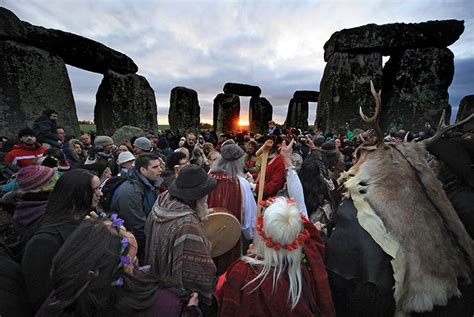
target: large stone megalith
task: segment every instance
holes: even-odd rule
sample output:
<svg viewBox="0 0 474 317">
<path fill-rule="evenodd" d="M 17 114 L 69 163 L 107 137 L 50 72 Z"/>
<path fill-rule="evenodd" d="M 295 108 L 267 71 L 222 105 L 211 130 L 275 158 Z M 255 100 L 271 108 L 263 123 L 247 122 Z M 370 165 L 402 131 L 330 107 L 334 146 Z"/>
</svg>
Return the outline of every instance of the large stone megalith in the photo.
<svg viewBox="0 0 474 317">
<path fill-rule="evenodd" d="M 292 98 L 289 103 L 287 115 L 285 122 L 285 126 L 287 129 L 294 128 L 302 129 L 304 131 L 308 129 L 308 121 L 309 105 L 308 101 Z"/>
<path fill-rule="evenodd" d="M 145 77 L 134 74 L 122 75 L 109 70 L 104 76 L 96 95 L 96 104 L 94 114 L 94 121 L 96 124 L 98 134 L 112 135 L 117 129 L 125 125 L 129 125 L 141 128 L 145 131 L 152 131 L 157 132 L 158 128 L 157 123 L 157 107 L 154 92 Z"/>
<path fill-rule="evenodd" d="M 235 94 L 241 96 L 259 97 L 261 93 L 261 88 L 257 86 L 250 85 L 237 83 L 226 83 L 224 86 L 223 90 L 225 94 Z"/>
<path fill-rule="evenodd" d="M 249 114 L 249 130 L 253 132 L 262 134 L 266 134 L 268 130 L 268 123 L 272 118 L 273 112 L 273 108 L 270 102 L 266 98 L 260 97 L 250 97 Z"/>
<path fill-rule="evenodd" d="M 240 110 L 240 100 L 239 96 L 233 94 L 229 94 L 219 93 L 214 100 L 213 109 L 213 127 L 217 134 L 232 131 L 237 131 L 238 127 L 239 118 Z"/>
<path fill-rule="evenodd" d="M 422 128 L 427 121 L 433 124 L 438 121 L 443 109 L 450 109 L 447 90 L 453 78 L 453 54 L 446 48 L 455 42 L 464 31 L 464 21 L 452 20 L 444 20 L 410 24 L 400 23 L 381 25 L 371 24 L 344 30 L 334 33 L 324 46 L 327 64 L 321 83 L 316 125 L 326 131 L 336 127 L 341 127 L 344 121 L 352 123 L 352 127 L 361 127 L 362 123 L 357 114 L 359 106 L 366 107 L 372 103 L 367 83 L 372 79 L 377 90 L 382 90 L 382 114 L 380 124 L 383 131 L 405 128 L 414 131 Z M 382 72 L 380 55 L 391 55 Z M 383 87 L 380 76 L 383 72 Z"/>
<path fill-rule="evenodd" d="M 358 111 L 361 105 L 366 114 L 370 114 L 373 112 L 374 104 L 373 98 L 370 92 L 370 80 L 372 80 L 377 90 L 382 88 L 382 54 L 374 52 L 365 54 L 335 53 L 330 57 L 324 71 L 320 86 L 320 93 L 318 99 L 318 105 L 315 126 L 323 131 L 344 127 L 345 123 L 350 123 L 352 127 L 365 127 L 360 118 Z"/>
<path fill-rule="evenodd" d="M 474 95 L 467 95 L 462 98 L 460 102 L 455 122 L 457 122 L 461 121 L 465 118 L 474 113 Z"/>
<path fill-rule="evenodd" d="M 64 61 L 60 58 L 40 49 L 10 41 L 0 41 L 0 134 L 15 138 L 19 130 L 27 125 L 31 127 L 35 119 L 40 116 L 42 111 L 49 108 L 58 111 L 60 115 L 58 124 L 64 127 L 67 135 L 72 136 L 78 136 L 80 131 L 71 87 Z"/>
<path fill-rule="evenodd" d="M 176 87 L 171 90 L 170 101 L 170 107 L 168 116 L 168 120 L 170 125 L 170 129 L 176 134 L 183 135 L 187 128 L 192 128 L 196 129 L 199 128 L 200 120 L 200 109 L 197 91 L 183 87 Z"/>
<path fill-rule="evenodd" d="M 448 101 L 448 88 L 452 81 L 454 73 L 453 54 L 448 48 L 422 48 L 418 49 L 408 49 L 398 54 L 392 54 L 390 59 L 384 66 L 384 84 L 382 98 L 383 105 L 380 125 L 384 131 L 395 131 L 401 128 L 414 132 L 419 131 L 424 127 L 425 122 L 429 122 L 432 126 L 437 126 L 442 108 L 450 107 Z"/>
</svg>

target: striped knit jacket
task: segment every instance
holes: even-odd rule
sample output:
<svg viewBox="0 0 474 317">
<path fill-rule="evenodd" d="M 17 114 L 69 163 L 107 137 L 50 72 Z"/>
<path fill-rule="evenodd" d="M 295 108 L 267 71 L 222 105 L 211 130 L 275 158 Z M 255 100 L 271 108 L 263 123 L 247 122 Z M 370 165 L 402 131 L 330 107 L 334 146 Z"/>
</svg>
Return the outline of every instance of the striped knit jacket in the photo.
<svg viewBox="0 0 474 317">
<path fill-rule="evenodd" d="M 145 232 L 147 238 L 145 263 L 151 266 L 152 273 L 172 278 L 181 287 L 198 293 L 200 301 L 208 305 L 212 303 L 212 297 L 215 293 L 216 277 L 216 268 L 210 255 L 211 245 L 206 237 L 201 223 L 196 212 L 186 205 L 176 200 L 170 200 L 170 194 L 166 191 L 159 196 L 147 220 Z"/>
</svg>

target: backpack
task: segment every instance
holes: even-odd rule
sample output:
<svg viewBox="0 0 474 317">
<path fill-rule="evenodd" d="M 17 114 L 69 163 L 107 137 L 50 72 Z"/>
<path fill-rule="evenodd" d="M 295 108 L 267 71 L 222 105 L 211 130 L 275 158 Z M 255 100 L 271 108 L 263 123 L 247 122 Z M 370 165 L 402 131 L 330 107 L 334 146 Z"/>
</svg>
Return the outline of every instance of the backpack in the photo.
<svg viewBox="0 0 474 317">
<path fill-rule="evenodd" d="M 99 203 L 99 207 L 106 213 L 110 213 L 112 211 L 111 208 L 113 196 L 115 192 L 128 178 L 124 176 L 113 176 L 107 180 L 102 190 L 103 195 L 100 199 Z"/>
</svg>

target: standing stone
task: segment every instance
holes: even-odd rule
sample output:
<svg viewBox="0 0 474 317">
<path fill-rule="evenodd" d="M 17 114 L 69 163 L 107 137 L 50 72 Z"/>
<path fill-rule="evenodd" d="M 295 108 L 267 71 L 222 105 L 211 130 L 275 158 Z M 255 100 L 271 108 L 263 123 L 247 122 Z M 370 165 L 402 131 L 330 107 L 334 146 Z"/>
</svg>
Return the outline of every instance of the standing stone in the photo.
<svg viewBox="0 0 474 317">
<path fill-rule="evenodd" d="M 444 48 L 454 43 L 464 31 L 464 21 L 454 20 L 442 20 L 440 21 L 431 21 L 419 23 L 397 23 L 381 25 L 371 24 L 349 29 L 345 29 L 334 33 L 324 46 L 324 58 L 326 62 L 336 52 L 360 53 L 373 52 L 380 52 L 385 55 L 390 55 L 409 48 L 420 48 L 433 47 Z"/>
<path fill-rule="evenodd" d="M 170 99 L 170 107 L 168 117 L 170 128 L 176 135 L 183 135 L 188 128 L 198 129 L 200 124 L 200 109 L 197 92 L 194 90 L 183 87 L 176 87 L 172 89 Z"/>
<path fill-rule="evenodd" d="M 304 131 L 308 129 L 308 116 L 309 106 L 308 101 L 305 101 L 292 98 L 289 104 L 287 116 L 285 122 L 285 126 L 287 129 L 294 128 L 302 129 Z"/>
<path fill-rule="evenodd" d="M 128 57 L 124 54 L 93 40 L 71 33 L 53 29 L 49 29 L 31 24 L 20 20 L 14 13 L 4 8 L 0 7 L 0 40 L 14 40 L 23 44 L 39 48 L 61 57 L 65 63 L 86 70 L 105 74 L 108 69 L 124 74 L 137 72 L 138 68 L 131 58 Z"/>
<path fill-rule="evenodd" d="M 130 140 L 134 137 L 141 137 L 145 135 L 147 133 L 141 129 L 136 127 L 130 126 L 123 126 L 118 129 L 115 132 L 112 136 L 113 142 L 117 145 L 119 145 L 125 142 L 130 142 Z"/>
<path fill-rule="evenodd" d="M 317 91 L 310 91 L 303 90 L 299 91 L 295 91 L 293 97 L 295 99 L 302 100 L 310 102 L 318 102 L 319 92 Z"/>
<path fill-rule="evenodd" d="M 213 107 L 214 111 L 213 116 L 213 127 L 217 134 L 222 133 L 233 131 L 237 131 L 238 127 L 239 118 L 240 112 L 240 100 L 239 96 L 232 94 L 226 94 L 220 93 L 215 97 Z"/>
<path fill-rule="evenodd" d="M 320 89 L 315 126 L 325 132 L 337 128 L 344 127 L 345 123 L 350 123 L 353 128 L 367 126 L 362 121 L 359 115 L 359 108 L 361 105 L 366 115 L 372 115 L 374 107 L 374 101 L 370 91 L 370 79 L 374 82 L 376 90 L 382 89 L 382 55 L 379 53 L 357 54 L 357 55 L 346 53 L 336 53 L 331 56 L 326 66 L 320 85 Z"/>
<path fill-rule="evenodd" d="M 15 14 L 6 8 L 0 7 L 0 40 L 15 40 L 26 37 L 26 30 L 22 23 L 23 23 Z"/>
<path fill-rule="evenodd" d="M 235 83 L 226 83 L 223 89 L 224 93 L 229 94 L 235 94 L 241 96 L 259 97 L 261 93 L 261 88 L 257 87 L 259 86 L 254 86 L 245 84 Z"/>
<path fill-rule="evenodd" d="M 10 41 L 0 41 L 0 134 L 9 137 L 16 137 L 19 130 L 27 125 L 31 127 L 35 119 L 40 116 L 43 111 L 49 108 L 57 111 L 60 115 L 58 125 L 63 126 L 67 135 L 78 137 L 80 131 L 70 82 L 64 61 L 60 58 L 40 49 L 20 44 Z"/>
<path fill-rule="evenodd" d="M 401 128 L 416 132 L 421 130 L 428 121 L 433 127 L 438 124 L 442 109 L 449 106 L 448 99 L 448 88 L 452 81 L 454 72 L 453 53 L 447 48 L 425 48 L 421 49 L 408 49 L 396 55 L 392 55 L 385 65 L 384 70 L 384 87 L 382 97 L 383 104 L 380 125 L 383 130 L 397 130 Z"/>
<path fill-rule="evenodd" d="M 268 130 L 268 121 L 272 120 L 273 108 L 270 102 L 266 98 L 260 97 L 251 97 L 249 107 L 249 130 L 253 132 L 262 134 L 266 134 Z"/>
<path fill-rule="evenodd" d="M 111 135 L 119 128 L 125 125 L 129 125 L 141 128 L 145 131 L 152 131 L 157 132 L 158 128 L 157 123 L 157 107 L 154 92 L 145 77 L 134 74 L 122 75 L 109 70 L 104 76 L 96 95 L 96 104 L 94 112 L 94 121 L 97 127 L 97 134 L 107 135 Z"/>
<path fill-rule="evenodd" d="M 468 95 L 464 97 L 463 97 L 460 102 L 456 118 L 456 122 L 460 121 L 472 114 L 474 113 L 474 95 Z"/>
</svg>

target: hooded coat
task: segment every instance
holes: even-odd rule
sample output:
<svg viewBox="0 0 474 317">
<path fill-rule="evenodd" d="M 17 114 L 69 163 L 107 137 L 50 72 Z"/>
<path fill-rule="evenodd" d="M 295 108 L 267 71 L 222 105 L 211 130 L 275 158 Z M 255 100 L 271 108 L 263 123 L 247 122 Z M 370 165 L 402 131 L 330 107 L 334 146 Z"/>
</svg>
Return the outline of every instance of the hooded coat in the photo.
<svg viewBox="0 0 474 317">
<path fill-rule="evenodd" d="M 159 196 L 147 220 L 145 231 L 147 239 L 145 264 L 151 265 L 152 272 L 161 276 L 168 276 L 177 282 L 178 286 L 198 293 L 200 302 L 210 306 L 215 291 L 216 277 L 216 267 L 211 257 L 211 245 L 205 235 L 201 221 L 195 211 L 185 204 L 170 198 L 170 194 L 166 191 Z"/>
</svg>

